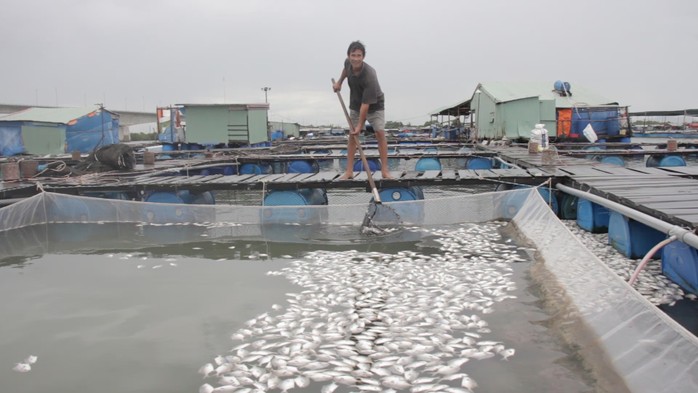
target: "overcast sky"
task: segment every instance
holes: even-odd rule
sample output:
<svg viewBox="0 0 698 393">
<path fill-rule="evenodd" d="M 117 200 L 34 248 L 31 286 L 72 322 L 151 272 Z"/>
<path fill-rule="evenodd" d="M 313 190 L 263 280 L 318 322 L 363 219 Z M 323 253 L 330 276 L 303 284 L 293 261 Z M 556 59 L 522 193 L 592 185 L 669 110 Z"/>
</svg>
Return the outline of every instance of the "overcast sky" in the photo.
<svg viewBox="0 0 698 393">
<path fill-rule="evenodd" d="M 108 110 L 155 111 L 155 107 L 183 103 L 264 103 L 264 87 L 269 87 L 270 120 L 296 122 L 305 125 L 345 125 L 343 113 L 329 80 L 339 76 L 349 42 L 359 39 L 367 46 L 366 62 L 375 68 L 386 97 L 386 119 L 422 125 L 436 109 L 469 99 L 480 81 L 549 81 L 551 88 L 557 79 L 584 86 L 635 111 L 698 108 L 698 0 L 586 0 L 582 1 L 548 0 L 349 0 L 3 0 L 0 5 L 0 104 L 79 106 L 104 103 Z M 344 96 L 348 102 L 348 88 L 345 83 Z"/>
</svg>

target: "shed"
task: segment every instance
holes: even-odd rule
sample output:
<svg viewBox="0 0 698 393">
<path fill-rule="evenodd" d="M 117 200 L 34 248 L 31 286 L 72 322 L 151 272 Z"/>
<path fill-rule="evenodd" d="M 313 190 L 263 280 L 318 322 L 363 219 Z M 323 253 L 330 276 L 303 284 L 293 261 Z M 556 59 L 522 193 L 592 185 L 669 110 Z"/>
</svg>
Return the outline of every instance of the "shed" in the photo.
<svg viewBox="0 0 698 393">
<path fill-rule="evenodd" d="M 268 104 L 180 104 L 184 109 L 186 125 L 186 142 L 207 145 L 226 145 L 232 147 L 258 144 L 270 141 L 268 125 Z"/>
<path fill-rule="evenodd" d="M 278 139 L 279 135 L 283 138 L 294 137 L 300 137 L 300 123 L 281 122 L 275 121 L 270 121 L 269 124 L 272 140 Z"/>
<path fill-rule="evenodd" d="M 4 116 L 0 117 L 0 153 L 4 156 L 10 156 L 22 153 L 26 153 L 35 155 L 60 154 L 75 152 L 88 153 L 101 146 L 118 143 L 119 118 L 117 114 L 100 107 L 85 107 L 81 108 L 29 108 Z"/>
<path fill-rule="evenodd" d="M 500 139 L 504 137 L 511 139 L 527 139 L 536 124 L 544 124 L 550 136 L 562 140 L 584 139 L 582 132 L 587 125 L 591 124 L 598 137 L 611 140 L 630 136 L 627 107 L 621 107 L 617 103 L 581 86 L 571 85 L 566 82 L 557 81 L 553 82 L 485 82 L 478 84 L 469 102 L 469 108 L 474 112 L 473 129 L 479 139 Z"/>
</svg>

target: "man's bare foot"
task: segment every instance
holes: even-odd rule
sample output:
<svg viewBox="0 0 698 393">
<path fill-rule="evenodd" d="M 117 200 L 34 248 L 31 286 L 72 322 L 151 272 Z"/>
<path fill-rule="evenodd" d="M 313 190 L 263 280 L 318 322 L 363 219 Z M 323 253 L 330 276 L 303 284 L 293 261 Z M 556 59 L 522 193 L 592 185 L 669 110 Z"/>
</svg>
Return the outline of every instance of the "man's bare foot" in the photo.
<svg viewBox="0 0 698 393">
<path fill-rule="evenodd" d="M 393 179 L 393 178 L 389 172 L 381 172 L 382 178 L 383 179 Z"/>
<path fill-rule="evenodd" d="M 345 173 L 336 180 L 349 180 L 353 178 L 353 173 Z"/>
</svg>

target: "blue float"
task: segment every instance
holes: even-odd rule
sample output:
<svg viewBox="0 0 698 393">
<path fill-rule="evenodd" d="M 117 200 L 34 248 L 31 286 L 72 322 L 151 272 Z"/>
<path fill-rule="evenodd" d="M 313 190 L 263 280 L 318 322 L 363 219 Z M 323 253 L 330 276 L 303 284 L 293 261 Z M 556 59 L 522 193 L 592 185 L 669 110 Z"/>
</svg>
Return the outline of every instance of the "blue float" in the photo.
<svg viewBox="0 0 698 393">
<path fill-rule="evenodd" d="M 425 199 L 424 198 L 423 188 L 416 186 L 410 187 L 398 187 L 384 188 L 379 190 L 379 195 L 382 202 L 396 202 L 417 201 Z M 403 223 L 413 223 L 415 224 L 423 222 L 424 212 L 424 207 L 422 203 L 412 203 L 404 204 L 391 204 L 390 208 L 394 210 L 400 217 Z"/>
<path fill-rule="evenodd" d="M 675 241 L 663 247 L 662 254 L 662 268 L 664 275 L 687 291 L 698 294 L 698 253 L 696 249 L 678 241 Z"/>
<path fill-rule="evenodd" d="M 608 228 L 608 240 L 610 245 L 627 257 L 634 259 L 643 258 L 654 246 L 662 241 L 666 238 L 665 234 L 655 229 L 634 220 L 612 210 L 610 214 Z M 658 259 L 661 255 L 658 251 L 652 258 Z"/>
<path fill-rule="evenodd" d="M 272 173 L 272 166 L 268 163 L 245 163 L 240 167 L 239 172 L 241 174 L 253 174 L 257 175 L 262 174 L 268 174 Z"/>
<path fill-rule="evenodd" d="M 322 221 L 326 216 L 326 209 L 306 208 L 302 206 L 316 205 L 327 205 L 328 201 L 325 189 L 311 188 L 306 189 L 290 190 L 274 190 L 268 193 L 264 199 L 264 206 L 272 207 L 267 209 L 262 209 L 262 224 L 281 223 L 287 224 L 292 223 L 316 223 Z M 283 208 L 283 206 L 288 206 L 288 208 Z"/>
<path fill-rule="evenodd" d="M 314 173 L 318 172 L 318 166 L 316 162 L 312 160 L 294 160 L 287 163 L 286 168 L 286 173 Z"/>
<path fill-rule="evenodd" d="M 370 170 L 373 172 L 381 169 L 381 165 L 379 161 L 377 159 L 369 158 L 371 159 L 367 159 L 367 162 Z M 363 164 L 363 160 L 357 158 L 357 159 L 354 164 L 353 169 L 355 171 L 363 171 L 364 169 Z"/>
<path fill-rule="evenodd" d="M 608 231 L 609 219 L 610 214 L 608 209 L 602 206 L 582 198 L 578 198 L 577 209 L 577 225 L 581 228 L 589 232 L 596 233 L 604 233 Z"/>
<path fill-rule="evenodd" d="M 211 167 L 202 169 L 199 173 L 199 175 L 203 176 L 216 175 L 220 175 L 229 176 L 237 174 L 237 166 L 224 166 L 222 167 Z"/>
<path fill-rule="evenodd" d="M 606 156 L 602 158 L 600 162 L 606 164 L 618 166 L 623 167 L 625 166 L 625 161 L 622 157 L 616 156 Z"/>
<path fill-rule="evenodd" d="M 441 170 L 442 167 L 439 159 L 431 157 L 423 157 L 418 159 L 415 165 L 415 171 L 423 172 L 429 170 Z"/>
<path fill-rule="evenodd" d="M 84 193 L 84 196 L 106 199 L 127 200 L 131 199 L 127 193 L 125 192 L 111 191 L 113 192 L 88 192 Z"/>
<path fill-rule="evenodd" d="M 316 160 L 317 165 L 319 170 L 330 170 L 333 168 L 334 164 L 334 159 L 329 158 L 331 159 L 320 159 Z M 329 155 L 332 153 L 331 150 L 325 149 L 321 149 L 319 150 L 315 150 L 312 154 L 319 155 Z"/>
<path fill-rule="evenodd" d="M 458 169 L 465 168 L 466 168 L 468 158 L 466 157 L 458 157 L 460 158 L 456 158 L 456 165 Z M 472 149 L 468 147 L 462 147 L 456 152 L 459 154 L 464 154 L 472 152 Z"/>
<path fill-rule="evenodd" d="M 578 197 L 568 194 L 562 193 L 560 200 L 560 211 L 559 215 L 561 219 L 568 220 L 577 220 L 577 205 Z"/>
<path fill-rule="evenodd" d="M 490 158 L 478 157 L 472 157 L 467 159 L 466 164 L 466 169 L 472 169 L 470 170 L 479 169 L 492 169 L 493 165 L 492 166 L 492 161 Z"/>
<path fill-rule="evenodd" d="M 671 167 L 686 166 L 686 162 L 681 156 L 673 155 L 668 155 L 668 156 L 661 158 L 661 159 L 658 166 L 663 167 Z"/>
</svg>

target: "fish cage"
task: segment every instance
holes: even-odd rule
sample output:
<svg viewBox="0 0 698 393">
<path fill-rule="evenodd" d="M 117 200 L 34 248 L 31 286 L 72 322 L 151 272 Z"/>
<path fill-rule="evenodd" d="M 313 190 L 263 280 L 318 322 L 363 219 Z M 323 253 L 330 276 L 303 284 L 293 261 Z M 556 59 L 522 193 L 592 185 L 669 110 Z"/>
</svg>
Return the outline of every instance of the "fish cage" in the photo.
<svg viewBox="0 0 698 393">
<path fill-rule="evenodd" d="M 545 294 L 546 299 L 556 310 L 556 322 L 572 345 L 580 349 L 584 364 L 608 391 L 656 392 L 661 391 L 698 391 L 698 339 L 651 303 L 599 260 L 557 217 L 537 188 L 522 188 L 502 191 L 471 194 L 456 194 L 435 198 L 425 197 L 419 189 L 393 190 L 384 196 L 382 207 L 395 211 L 398 220 L 393 231 L 379 234 L 359 234 L 371 205 L 370 201 L 351 204 L 325 204 L 324 193 L 314 190 L 304 191 L 302 210 L 284 203 L 253 206 L 240 205 L 172 203 L 168 200 L 160 203 L 86 197 L 44 192 L 0 209 L 0 249 L 4 258 L 20 255 L 47 253 L 80 248 L 92 249 L 97 235 L 108 242 L 99 246 L 130 249 L 146 244 L 172 244 L 200 240 L 253 239 L 266 241 L 303 242 L 326 241 L 334 231 L 345 235 L 351 230 L 366 242 L 419 241 L 420 228 L 466 223 L 505 222 L 530 244 L 535 252 L 535 262 L 531 268 L 531 276 Z M 67 226 L 87 229 L 75 231 L 69 240 L 65 236 Z M 270 224 L 270 217 L 284 217 Z M 289 201 L 293 196 L 277 194 Z"/>
</svg>

